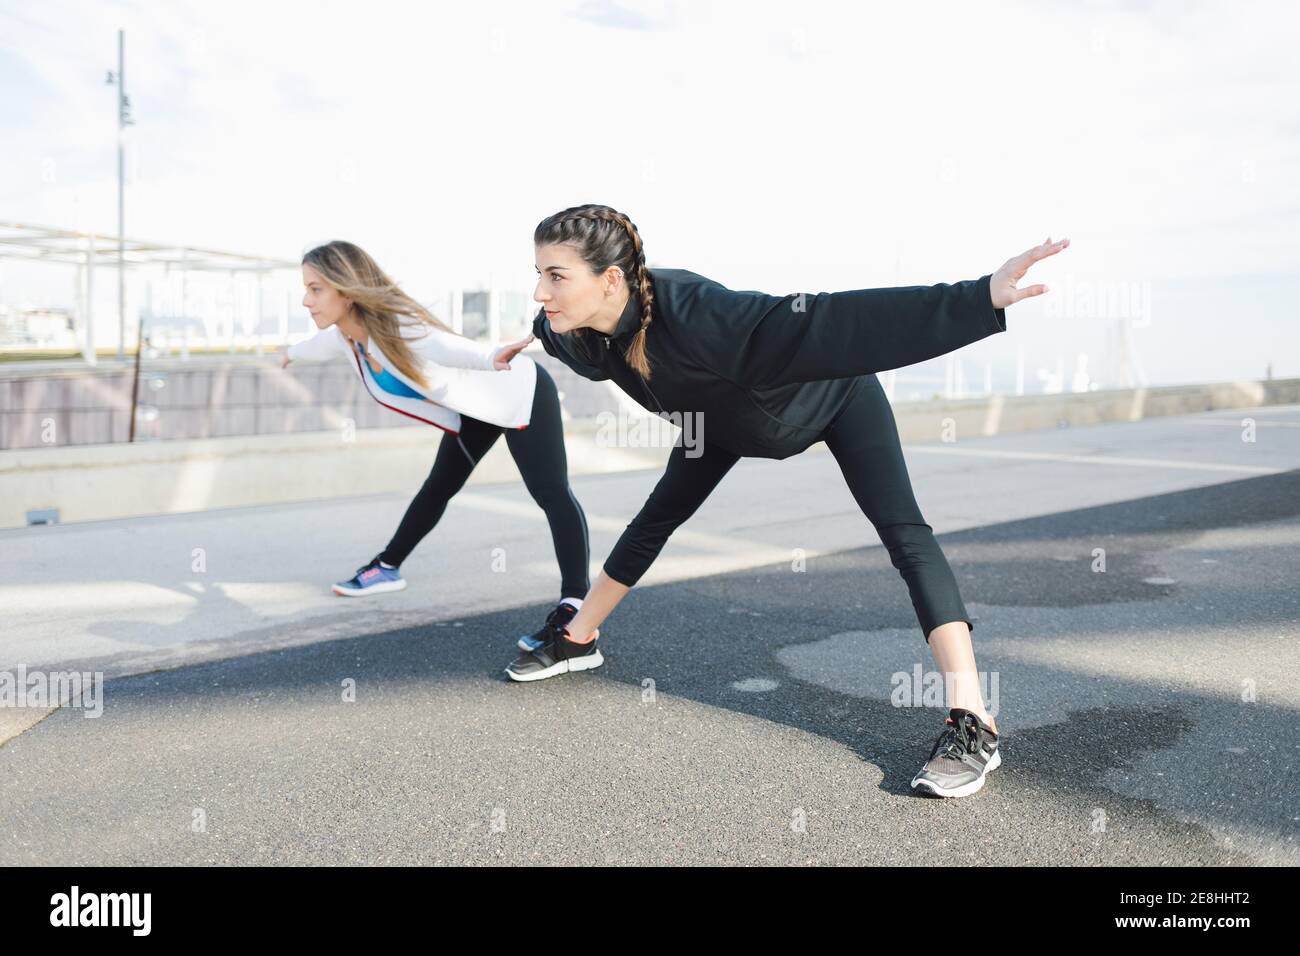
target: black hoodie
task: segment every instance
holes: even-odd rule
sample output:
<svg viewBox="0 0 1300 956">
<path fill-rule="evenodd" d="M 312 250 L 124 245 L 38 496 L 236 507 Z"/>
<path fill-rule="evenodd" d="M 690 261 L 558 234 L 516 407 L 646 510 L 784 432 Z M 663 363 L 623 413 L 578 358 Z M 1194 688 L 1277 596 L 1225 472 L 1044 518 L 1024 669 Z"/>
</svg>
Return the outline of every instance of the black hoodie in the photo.
<svg viewBox="0 0 1300 956">
<path fill-rule="evenodd" d="M 611 336 L 587 328 L 561 335 L 552 331 L 541 309 L 532 330 L 547 352 L 590 380 L 613 380 L 638 403 L 654 413 L 704 413 L 702 438 L 738 455 L 784 459 L 816 443 L 844 406 L 861 376 L 914 364 L 947 353 L 1006 329 L 1005 310 L 992 308 L 989 276 L 950 284 L 780 296 L 732 290 L 687 270 L 650 269 L 654 298 L 646 345 L 652 374 L 647 383 L 623 358 L 641 323 L 641 302 L 632 294 Z"/>
</svg>

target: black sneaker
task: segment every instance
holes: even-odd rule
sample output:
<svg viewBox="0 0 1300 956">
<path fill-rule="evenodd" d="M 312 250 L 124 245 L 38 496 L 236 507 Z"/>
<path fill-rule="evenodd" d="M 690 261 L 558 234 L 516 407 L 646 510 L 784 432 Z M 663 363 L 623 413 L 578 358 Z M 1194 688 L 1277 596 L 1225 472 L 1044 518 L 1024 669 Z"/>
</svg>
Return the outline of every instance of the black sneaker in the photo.
<svg viewBox="0 0 1300 956">
<path fill-rule="evenodd" d="M 517 646 L 522 650 L 526 652 L 537 650 L 545 644 L 551 629 L 555 627 L 564 627 L 571 623 L 578 610 L 570 604 L 562 602 L 549 614 L 543 626 L 537 631 L 531 635 L 526 635 L 518 639 Z"/>
<path fill-rule="evenodd" d="M 604 660 L 597 646 L 599 629 L 595 631 L 592 639 L 586 643 L 578 643 L 570 640 L 564 626 L 551 627 L 546 642 L 536 650 L 524 653 L 506 668 L 507 675 L 514 681 L 535 681 L 566 673 L 592 669 L 602 665 Z"/>
<path fill-rule="evenodd" d="M 937 740 L 926 763 L 910 783 L 912 788 L 943 797 L 960 797 L 975 793 L 984 785 L 986 774 L 1001 764 L 997 735 L 972 711 L 954 707 L 945 721 L 946 727 Z"/>
</svg>

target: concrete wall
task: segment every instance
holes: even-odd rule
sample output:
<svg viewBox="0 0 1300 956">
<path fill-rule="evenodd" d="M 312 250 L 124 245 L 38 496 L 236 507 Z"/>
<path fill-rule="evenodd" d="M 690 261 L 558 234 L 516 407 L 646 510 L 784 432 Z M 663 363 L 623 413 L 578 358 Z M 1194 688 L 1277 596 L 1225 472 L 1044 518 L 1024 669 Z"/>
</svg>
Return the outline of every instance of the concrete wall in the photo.
<svg viewBox="0 0 1300 956">
<path fill-rule="evenodd" d="M 145 361 L 140 372 L 136 440 L 141 441 L 193 439 L 340 430 L 347 420 L 360 429 L 427 426 L 386 411 L 367 394 L 353 370 L 342 361 L 294 365 L 281 370 L 278 355 L 213 357 Z M 126 442 L 130 422 L 132 366 L 108 362 L 92 368 L 45 363 L 39 365 L 0 367 L 0 450 Z M 527 354 L 548 369 L 565 395 L 565 407 L 573 417 L 587 417 L 617 406 L 605 387 L 581 378 L 535 346 Z"/>
<path fill-rule="evenodd" d="M 19 450 L 0 453 L 0 527 L 26 526 L 28 511 L 57 509 L 60 523 L 349 496 L 400 492 L 414 494 L 430 470 L 443 433 L 431 426 L 357 430 L 352 438 L 345 431 Z M 621 449 L 597 447 L 595 422 L 589 421 L 565 429 L 571 475 L 662 466 L 669 448 Z M 504 441 L 499 441 L 475 469 L 470 482 L 518 481 L 520 477 Z"/>
<path fill-rule="evenodd" d="M 414 493 L 428 472 L 442 433 L 420 423 L 407 426 L 347 429 L 289 434 L 222 437 L 144 443 L 45 447 L 0 452 L 0 528 L 26 525 L 29 511 L 56 508 L 63 522 L 180 512 L 361 494 Z M 901 403 L 894 410 L 904 442 L 940 441 L 949 422 L 957 438 L 1232 408 L 1248 409 L 1263 405 L 1300 403 L 1300 379 L 1067 394 Z M 570 472 L 580 474 L 663 466 L 669 447 L 608 447 L 598 436 L 599 423 L 594 413 L 565 423 Z M 515 481 L 519 478 L 504 442 L 499 442 L 474 473 L 471 482 Z M 564 397 L 566 410 L 617 404 L 604 385 L 581 381 L 592 390 Z"/>
</svg>

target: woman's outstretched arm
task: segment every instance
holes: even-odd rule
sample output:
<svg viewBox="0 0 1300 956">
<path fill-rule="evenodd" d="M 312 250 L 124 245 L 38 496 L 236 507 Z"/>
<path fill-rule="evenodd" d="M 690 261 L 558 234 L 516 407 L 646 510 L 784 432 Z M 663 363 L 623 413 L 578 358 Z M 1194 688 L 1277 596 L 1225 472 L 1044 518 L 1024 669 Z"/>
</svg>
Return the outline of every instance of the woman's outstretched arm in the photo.
<svg viewBox="0 0 1300 956">
<path fill-rule="evenodd" d="M 405 340 L 414 353 L 424 360 L 444 367 L 477 370 L 509 369 L 508 365 L 498 366 L 495 360 L 498 354 L 499 346 L 477 342 L 464 336 L 435 327 L 426 326 L 418 328 L 418 334 L 411 333 Z"/>
<path fill-rule="evenodd" d="M 291 362 L 322 362 L 347 354 L 347 348 L 339 331 L 332 326 L 316 333 L 307 339 L 285 347 L 282 352 L 282 367 L 286 367 Z"/>
<path fill-rule="evenodd" d="M 702 317 L 722 333 L 700 338 L 701 361 L 718 374 L 744 386 L 757 388 L 848 377 L 899 368 L 940 356 L 1006 329 L 1005 307 L 1023 299 L 1047 292 L 1046 286 L 1015 287 L 1033 263 L 1068 247 L 1069 239 L 1037 246 L 1007 261 L 997 272 L 974 280 L 928 286 L 885 288 L 780 297 L 713 287 L 701 296 Z"/>
</svg>

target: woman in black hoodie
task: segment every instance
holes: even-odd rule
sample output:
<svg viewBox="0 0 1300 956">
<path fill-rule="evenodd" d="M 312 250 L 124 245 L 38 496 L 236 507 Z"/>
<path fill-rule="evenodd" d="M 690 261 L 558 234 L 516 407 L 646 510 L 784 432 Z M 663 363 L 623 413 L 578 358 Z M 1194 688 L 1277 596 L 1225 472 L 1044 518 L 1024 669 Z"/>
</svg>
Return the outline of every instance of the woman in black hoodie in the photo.
<svg viewBox="0 0 1300 956">
<path fill-rule="evenodd" d="M 526 652 L 506 669 L 512 680 L 530 681 L 601 665 L 598 627 L 647 570 L 674 530 L 694 513 L 740 456 L 786 458 L 824 440 L 907 585 L 922 631 L 952 696 L 945 727 L 912 787 L 949 797 L 974 793 L 999 761 L 996 727 L 980 696 L 970 632 L 972 626 L 952 572 L 913 496 L 891 408 L 874 373 L 934 358 L 1005 329 L 1005 306 L 1047 291 L 1045 286 L 1015 287 L 1032 263 L 1065 249 L 1070 240 L 1049 241 L 1009 260 L 993 274 L 955 284 L 780 296 L 734 291 L 688 271 L 647 269 L 640 236 L 629 218 L 607 206 L 585 205 L 561 211 L 539 223 L 534 236 L 539 284 L 534 298 L 543 305 L 532 330 L 547 351 L 590 380 L 611 379 L 646 409 L 673 419 L 693 441 L 677 441 L 662 478 L 617 543 L 579 609 L 561 605 L 536 640 L 520 640 Z M 507 360 L 532 337 L 502 352 Z"/>
</svg>

